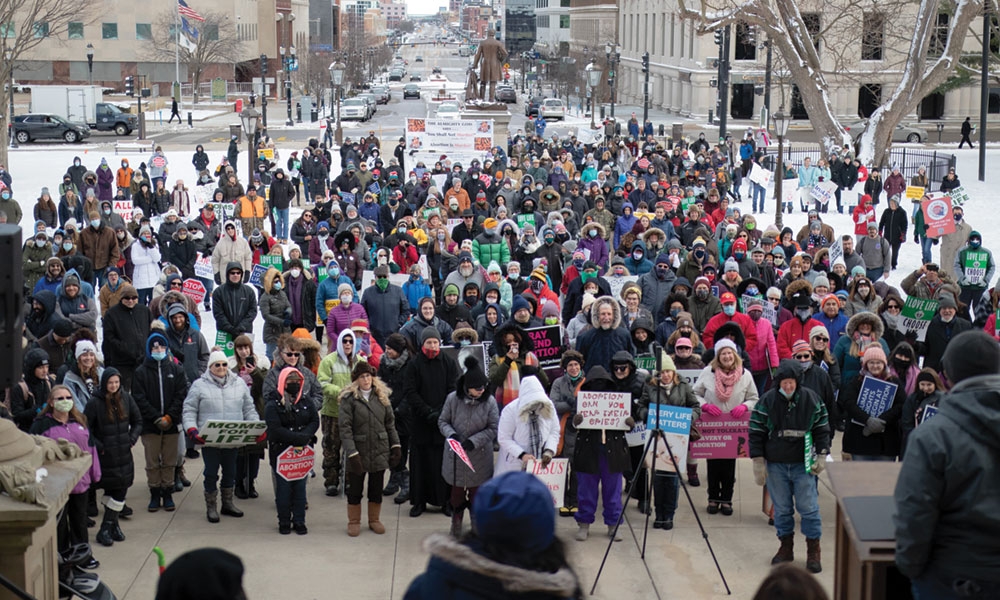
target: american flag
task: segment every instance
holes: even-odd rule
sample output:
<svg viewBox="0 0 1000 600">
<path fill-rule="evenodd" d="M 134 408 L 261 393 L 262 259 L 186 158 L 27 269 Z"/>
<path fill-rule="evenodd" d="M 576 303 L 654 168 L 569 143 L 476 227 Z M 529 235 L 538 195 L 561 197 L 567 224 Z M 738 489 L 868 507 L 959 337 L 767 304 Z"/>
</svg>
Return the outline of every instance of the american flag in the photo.
<svg viewBox="0 0 1000 600">
<path fill-rule="evenodd" d="M 178 11 L 181 16 L 193 19 L 202 22 L 206 19 L 195 11 L 182 0 L 178 0 Z"/>
</svg>

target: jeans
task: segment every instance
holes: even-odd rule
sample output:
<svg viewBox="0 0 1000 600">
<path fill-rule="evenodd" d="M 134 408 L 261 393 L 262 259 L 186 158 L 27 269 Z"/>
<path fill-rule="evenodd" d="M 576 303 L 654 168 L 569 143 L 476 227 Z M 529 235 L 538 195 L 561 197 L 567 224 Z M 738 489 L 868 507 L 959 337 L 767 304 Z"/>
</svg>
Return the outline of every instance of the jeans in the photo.
<svg viewBox="0 0 1000 600">
<path fill-rule="evenodd" d="M 922 237 L 920 243 L 921 243 L 922 261 L 923 265 L 927 263 L 932 262 L 932 256 L 931 251 L 933 244 L 933 239 L 929 237 Z M 944 268 L 950 268 L 953 266 L 949 265 Z"/>
<path fill-rule="evenodd" d="M 766 191 L 764 187 L 755 183 L 751 183 L 752 205 L 752 210 L 755 212 L 759 211 L 762 212 L 766 209 L 764 205 L 765 201 Z M 758 206 L 758 198 L 759 200 L 759 209 Z"/>
<path fill-rule="evenodd" d="M 983 599 L 1000 597 L 1000 582 L 981 581 L 962 577 L 950 577 L 946 575 L 925 572 L 921 577 L 912 581 L 912 592 L 915 600 L 949 600 L 972 599 Z"/>
<path fill-rule="evenodd" d="M 100 289 L 107 281 L 106 275 L 107 269 L 106 267 L 101 269 L 94 269 L 94 280 L 95 294 L 98 294 Z"/>
<path fill-rule="evenodd" d="M 606 450 L 602 448 L 598 458 L 598 474 L 577 472 L 578 488 L 578 511 L 574 519 L 579 523 L 592 524 L 595 520 L 599 487 L 602 499 L 604 524 L 612 526 L 617 523 L 621 513 L 622 507 L 621 499 L 623 478 L 621 473 L 611 473 L 609 469 Z"/>
<path fill-rule="evenodd" d="M 139 304 L 146 306 L 148 306 L 152 298 L 153 292 L 153 288 L 143 288 L 137 290 L 138 300 Z"/>
<path fill-rule="evenodd" d="M 884 271 L 884 267 L 879 267 L 877 268 L 872 268 L 866 269 L 866 277 L 873 282 L 877 281 L 883 277 Z"/>
<path fill-rule="evenodd" d="M 275 502 L 279 523 L 305 523 L 306 489 L 307 478 L 289 482 L 272 470 L 272 480 L 275 493 Z"/>
<path fill-rule="evenodd" d="M 273 357 L 274 353 L 277 348 L 277 342 L 266 342 L 265 345 L 265 353 L 268 360 L 273 361 Z"/>
<path fill-rule="evenodd" d="M 220 466 L 222 471 L 221 483 L 219 487 L 230 489 L 235 487 L 236 475 L 237 449 L 233 448 L 205 447 L 201 450 L 204 463 L 204 491 L 209 492 L 216 492 Z"/>
<path fill-rule="evenodd" d="M 212 278 L 208 278 L 198 277 L 197 279 L 205 286 L 206 290 L 206 294 L 204 302 L 206 305 L 210 302 L 211 296 L 215 286 L 214 279 Z"/>
<path fill-rule="evenodd" d="M 778 537 L 793 535 L 795 523 L 794 513 L 797 508 L 801 518 L 801 530 L 807 539 L 819 539 L 822 534 L 818 500 L 817 477 L 805 471 L 804 463 L 776 463 L 768 462 L 766 466 L 767 470 L 767 489 L 774 505 L 774 523 Z"/>
<path fill-rule="evenodd" d="M 288 239 L 289 233 L 289 208 L 283 209 L 274 209 L 275 214 L 276 228 L 275 236 L 280 240 Z"/>
<path fill-rule="evenodd" d="M 664 471 L 655 471 L 652 485 L 654 494 L 655 520 L 660 521 L 672 520 L 676 511 L 679 493 L 679 481 L 677 473 Z"/>
</svg>

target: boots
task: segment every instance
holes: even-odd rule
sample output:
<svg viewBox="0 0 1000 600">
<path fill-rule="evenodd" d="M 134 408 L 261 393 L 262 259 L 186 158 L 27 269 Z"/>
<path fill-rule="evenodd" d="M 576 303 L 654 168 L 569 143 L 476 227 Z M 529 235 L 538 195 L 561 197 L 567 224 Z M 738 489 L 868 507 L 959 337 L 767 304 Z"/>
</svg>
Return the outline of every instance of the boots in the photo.
<svg viewBox="0 0 1000 600">
<path fill-rule="evenodd" d="M 244 485 L 242 480 L 236 482 L 234 493 L 235 497 L 241 499 L 248 499 L 248 493 L 246 488 Z"/>
<path fill-rule="evenodd" d="M 383 496 L 391 496 L 396 494 L 400 488 L 400 476 L 402 475 L 402 471 L 392 471 L 388 482 L 383 490 Z"/>
<path fill-rule="evenodd" d="M 462 533 L 464 514 L 464 508 L 455 509 L 455 510 L 452 516 L 450 533 L 453 538 L 458 539 L 461 537 Z"/>
<path fill-rule="evenodd" d="M 379 535 L 384 534 L 386 530 L 383 524 L 379 521 L 381 508 L 381 503 L 376 503 L 368 502 L 368 525 L 370 530 Z"/>
<path fill-rule="evenodd" d="M 161 491 L 162 505 L 163 509 L 168 512 L 174 511 L 176 507 L 174 502 L 172 498 L 172 494 L 174 493 L 174 488 L 170 487 L 164 487 Z"/>
<path fill-rule="evenodd" d="M 156 512 L 160 509 L 161 505 L 161 488 L 150 488 L 150 501 L 148 505 L 148 512 Z"/>
<path fill-rule="evenodd" d="M 104 546 L 112 546 L 115 541 L 124 541 L 125 537 L 118 526 L 118 522 L 120 507 L 114 507 L 111 505 L 117 501 L 110 500 L 105 507 L 103 520 L 101 524 L 100 529 L 95 538 L 97 542 Z"/>
<path fill-rule="evenodd" d="M 821 559 L 820 539 L 807 539 L 807 557 L 806 566 L 808 571 L 815 574 L 822 572 Z"/>
<path fill-rule="evenodd" d="M 793 544 L 794 535 L 790 534 L 779 538 L 781 544 L 779 550 L 772 559 L 771 564 L 774 565 L 784 562 L 790 562 L 794 561 Z M 817 542 L 817 554 L 818 552 L 818 540 Z"/>
<path fill-rule="evenodd" d="M 575 536 L 576 541 L 586 541 L 589 535 L 589 531 L 590 525 L 586 523 L 578 523 L 578 530 Z"/>
<path fill-rule="evenodd" d="M 190 487 L 191 481 L 185 477 L 183 464 L 175 468 L 174 492 L 182 492 L 184 487 Z"/>
<path fill-rule="evenodd" d="M 244 513 L 235 506 L 233 502 L 234 492 L 233 488 L 221 488 L 221 514 L 234 517 L 243 517 Z"/>
<path fill-rule="evenodd" d="M 206 514 L 208 522 L 213 523 L 217 523 L 221 520 L 217 508 L 218 491 L 205 491 Z"/>
<path fill-rule="evenodd" d="M 697 464 L 689 464 L 687 467 L 688 484 L 692 487 L 700 487 L 700 480 L 698 474 L 698 469 Z"/>
<path fill-rule="evenodd" d="M 608 535 L 609 539 L 613 540 L 614 542 L 618 542 L 622 541 L 621 533 L 615 525 L 608 525 L 607 527 Z"/>
<path fill-rule="evenodd" d="M 399 480 L 400 486 L 399 492 L 394 499 L 394 504 L 403 504 L 409 501 L 410 491 L 410 472 L 404 469 L 404 470 L 400 472 Z"/>
<path fill-rule="evenodd" d="M 347 532 L 350 537 L 359 537 L 361 528 L 360 528 L 362 508 L 360 504 L 348 504 L 347 508 L 348 514 L 348 523 Z"/>
</svg>

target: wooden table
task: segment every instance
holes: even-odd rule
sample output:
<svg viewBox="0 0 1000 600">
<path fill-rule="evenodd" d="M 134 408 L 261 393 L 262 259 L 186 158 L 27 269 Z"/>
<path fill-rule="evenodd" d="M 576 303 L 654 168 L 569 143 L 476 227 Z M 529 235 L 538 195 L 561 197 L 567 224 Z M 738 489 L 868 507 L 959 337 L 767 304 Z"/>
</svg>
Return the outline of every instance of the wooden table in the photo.
<svg viewBox="0 0 1000 600">
<path fill-rule="evenodd" d="M 833 462 L 827 469 L 833 491 L 837 498 L 836 519 L 836 541 L 834 595 L 835 600 L 882 600 L 899 596 L 886 590 L 890 579 L 889 572 L 895 563 L 895 540 L 871 541 L 862 541 L 843 505 L 844 498 L 863 496 L 892 496 L 901 467 L 901 462 Z M 907 589 L 905 595 L 910 595 Z"/>
</svg>

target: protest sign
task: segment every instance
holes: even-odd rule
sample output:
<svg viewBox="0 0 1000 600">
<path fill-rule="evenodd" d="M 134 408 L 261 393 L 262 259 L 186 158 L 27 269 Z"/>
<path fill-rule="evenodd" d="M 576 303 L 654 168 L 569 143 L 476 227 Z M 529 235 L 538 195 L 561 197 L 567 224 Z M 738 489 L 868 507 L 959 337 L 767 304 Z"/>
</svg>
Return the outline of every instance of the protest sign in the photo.
<svg viewBox="0 0 1000 600">
<path fill-rule="evenodd" d="M 448 438 L 447 441 L 449 447 L 466 466 L 473 472 L 476 472 L 465 450 L 459 441 L 452 438 Z"/>
<path fill-rule="evenodd" d="M 310 446 L 296 447 L 291 446 L 277 456 L 276 465 L 276 473 L 281 477 L 287 481 L 297 481 L 306 478 L 313 468 L 315 461 L 315 452 Z"/>
<path fill-rule="evenodd" d="M 897 327 L 899 331 L 904 333 L 911 332 L 915 333 L 918 341 L 924 341 L 927 333 L 927 329 L 938 307 L 938 301 L 936 300 L 919 298 L 915 296 L 908 296 L 901 312 L 901 322 L 898 323 Z"/>
<path fill-rule="evenodd" d="M 203 428 L 198 433 L 205 441 L 205 446 L 218 447 L 237 447 L 256 444 L 256 439 L 266 431 L 266 423 L 262 421 L 241 421 L 219 420 L 208 420 Z"/>
<path fill-rule="evenodd" d="M 961 206 L 970 199 L 967 192 L 963 186 L 958 186 L 948 192 L 948 195 L 951 199 L 953 206 Z"/>
<path fill-rule="evenodd" d="M 453 229 L 463 221 L 459 218 L 451 218 L 447 219 L 446 226 L 450 236 L 453 232 Z"/>
<path fill-rule="evenodd" d="M 740 299 L 740 312 L 746 314 L 750 306 L 756 305 L 761 306 L 763 311 L 762 316 L 776 326 L 777 324 L 777 313 L 772 304 L 761 297 L 753 296 L 744 294 Z"/>
<path fill-rule="evenodd" d="M 693 458 L 725 459 L 744 458 L 748 457 L 749 445 L 749 412 L 741 419 L 734 418 L 731 414 L 725 413 L 715 417 L 703 411 L 695 426 L 701 434 L 701 439 L 691 442 L 691 454 Z"/>
<path fill-rule="evenodd" d="M 273 267 L 280 272 L 283 271 L 283 264 L 284 260 L 283 256 L 279 255 L 266 254 L 260 256 L 259 264 L 266 267 Z"/>
<path fill-rule="evenodd" d="M 263 277 L 269 267 L 259 264 L 254 264 L 249 279 L 249 284 L 258 287 L 262 287 L 263 283 Z"/>
<path fill-rule="evenodd" d="M 649 444 L 644 460 L 647 467 L 651 467 L 658 471 L 679 472 L 683 469 L 686 463 L 691 428 L 692 408 L 662 405 L 650 405 L 646 426 L 649 433 L 658 428 L 659 440 Z M 670 460 L 672 453 L 674 460 Z"/>
<path fill-rule="evenodd" d="M 799 196 L 798 181 L 800 180 L 796 177 L 792 178 L 784 179 L 782 183 L 782 202 L 787 204 L 794 203 Z"/>
<path fill-rule="evenodd" d="M 215 342 L 215 345 L 220 347 L 227 356 L 230 357 L 234 356 L 235 350 L 234 342 L 232 336 L 226 332 L 222 331 L 217 331 Z"/>
<path fill-rule="evenodd" d="M 837 184 L 831 181 L 822 181 L 813 186 L 811 193 L 812 198 L 822 205 L 827 205 L 831 199 L 833 199 L 837 188 Z"/>
<path fill-rule="evenodd" d="M 484 372 L 488 371 L 490 361 L 486 347 L 483 343 L 464 346 L 454 346 L 450 345 L 441 347 L 442 354 L 448 355 L 454 360 L 459 367 L 460 371 L 464 373 L 465 369 L 465 360 L 470 355 L 474 356 L 479 362 Z"/>
<path fill-rule="evenodd" d="M 833 242 L 829 248 L 829 255 L 830 263 L 831 267 L 838 258 L 842 258 L 844 254 L 843 251 L 843 243 L 842 238 L 838 237 L 836 241 Z"/>
<path fill-rule="evenodd" d="M 648 430 L 645 423 L 637 423 L 634 427 L 625 434 L 627 445 L 631 447 L 641 446 L 645 444 Z"/>
<path fill-rule="evenodd" d="M 197 304 L 203 302 L 207 292 L 205 287 L 200 280 L 194 278 L 190 278 L 183 281 L 182 293 L 192 299 Z"/>
<path fill-rule="evenodd" d="M 195 275 L 198 277 L 210 280 L 214 278 L 214 273 L 210 257 L 204 256 L 199 252 L 194 265 Z"/>
<path fill-rule="evenodd" d="M 924 408 L 921 418 L 920 424 L 926 423 L 925 422 L 936 415 L 939 411 L 938 406 L 934 405 L 929 405 Z"/>
<path fill-rule="evenodd" d="M 115 199 L 112 203 L 114 213 L 119 215 L 127 222 L 132 221 L 133 211 L 133 203 L 131 200 L 119 199 Z"/>
<path fill-rule="evenodd" d="M 381 191 L 381 187 L 377 181 L 373 181 L 368 187 L 367 190 L 373 194 L 379 195 Z"/>
<path fill-rule="evenodd" d="M 989 253 L 985 251 L 979 251 L 967 250 L 965 254 L 964 265 L 964 275 L 969 284 L 976 285 L 982 284 L 986 274 L 989 261 Z"/>
<path fill-rule="evenodd" d="M 351 192 L 340 191 L 342 192 L 337 193 L 342 201 L 348 204 L 355 204 L 355 194 Z"/>
<path fill-rule="evenodd" d="M 656 357 L 652 356 L 638 356 L 633 358 L 637 369 L 643 369 L 651 373 L 656 370 Z"/>
<path fill-rule="evenodd" d="M 955 232 L 955 224 L 952 211 L 952 205 L 950 197 L 945 196 L 943 197 L 930 199 L 926 200 L 921 203 L 921 209 L 923 212 L 925 225 L 927 226 L 926 233 L 926 237 L 937 238 Z"/>
<path fill-rule="evenodd" d="M 603 276 L 602 278 L 609 286 L 611 293 L 611 297 L 618 299 L 621 304 L 624 305 L 624 301 L 620 299 L 620 293 L 626 283 L 635 282 L 638 280 L 638 276 L 634 275 L 629 275 L 627 276 Z"/>
<path fill-rule="evenodd" d="M 443 191 L 447 178 L 447 174 L 432 174 L 431 179 L 434 185 L 439 191 L 439 193 Z"/>
<path fill-rule="evenodd" d="M 560 324 L 535 328 L 527 329 L 526 332 L 532 341 L 534 348 L 533 352 L 539 361 L 539 365 L 545 372 L 550 381 L 562 375 L 560 364 L 562 351 L 562 333 Z"/>
<path fill-rule="evenodd" d="M 269 161 L 273 161 L 274 159 L 275 152 L 274 148 L 258 148 L 257 153 L 258 159 L 265 159 Z"/>
<path fill-rule="evenodd" d="M 206 206 L 212 206 L 217 218 L 222 217 L 226 219 L 230 219 L 234 216 L 236 205 L 230 202 L 219 203 L 211 202 L 206 204 Z"/>
<path fill-rule="evenodd" d="M 546 485 L 552 495 L 554 507 L 559 508 L 564 505 L 564 499 L 567 476 L 569 470 L 568 459 L 564 458 L 555 458 L 550 461 L 548 465 L 543 465 L 541 460 L 529 460 L 526 465 L 526 472 L 532 474 Z"/>
<path fill-rule="evenodd" d="M 907 199 L 919 201 L 926 194 L 926 189 L 922 186 L 906 186 L 905 192 L 904 194 Z"/>
<path fill-rule="evenodd" d="M 583 422 L 576 427 L 580 429 L 609 429 L 626 431 L 630 429 L 625 422 L 627 418 L 631 416 L 631 394 L 626 392 L 580 391 L 577 398 L 578 408 L 577 413 L 583 417 Z"/>
<path fill-rule="evenodd" d="M 535 214 L 520 214 L 520 213 L 516 215 L 516 223 L 519 229 L 523 230 L 526 225 L 531 225 L 537 233 L 538 225 L 535 221 Z"/>
<path fill-rule="evenodd" d="M 753 163 L 751 170 L 747 178 L 765 188 L 768 186 L 772 177 L 772 172 L 765 169 L 757 163 Z"/>
<path fill-rule="evenodd" d="M 865 376 L 858 396 L 857 405 L 863 412 L 872 417 L 878 417 L 891 407 L 898 385 L 887 381 L 883 381 L 869 376 Z M 865 423 L 855 421 L 851 422 L 864 427 Z"/>
<path fill-rule="evenodd" d="M 816 462 L 817 456 L 813 439 L 812 430 L 807 430 L 804 435 L 804 464 L 806 474 L 811 473 Z"/>
<path fill-rule="evenodd" d="M 699 369 L 681 369 L 676 371 L 681 380 L 685 382 L 690 386 L 694 386 L 703 371 Z"/>
</svg>

